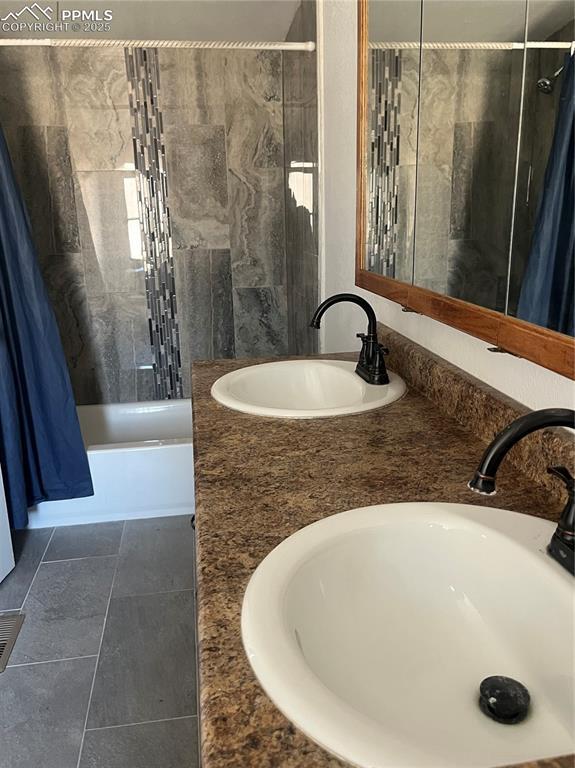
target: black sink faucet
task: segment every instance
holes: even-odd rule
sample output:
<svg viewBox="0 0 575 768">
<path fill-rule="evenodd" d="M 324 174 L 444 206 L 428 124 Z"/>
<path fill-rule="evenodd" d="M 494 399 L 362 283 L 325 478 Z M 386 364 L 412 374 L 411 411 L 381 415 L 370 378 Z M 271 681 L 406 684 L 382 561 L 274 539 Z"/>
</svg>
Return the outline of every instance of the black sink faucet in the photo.
<svg viewBox="0 0 575 768">
<path fill-rule="evenodd" d="M 550 408 L 531 412 L 515 420 L 497 435 L 485 451 L 475 475 L 468 485 L 471 490 L 486 495 L 492 495 L 496 493 L 495 477 L 499 466 L 506 454 L 520 439 L 537 430 L 549 427 L 568 427 L 575 428 L 575 410 Z M 548 553 L 575 576 L 575 481 L 566 467 L 549 467 L 548 472 L 557 476 L 565 483 L 568 493 L 568 502 L 561 516 L 556 530 L 548 547 Z"/>
<path fill-rule="evenodd" d="M 368 327 L 367 334 L 360 333 L 356 334 L 362 341 L 362 347 L 356 369 L 356 373 L 369 384 L 384 385 L 389 383 L 389 378 L 383 356 L 389 352 L 383 346 L 378 343 L 377 334 L 377 322 L 375 313 L 371 305 L 363 298 L 354 294 L 346 293 L 340 293 L 332 296 L 323 301 L 316 310 L 310 323 L 311 327 L 319 329 L 322 317 L 326 310 L 333 305 L 342 302 L 349 302 L 359 305 L 365 312 L 368 319 Z"/>
</svg>

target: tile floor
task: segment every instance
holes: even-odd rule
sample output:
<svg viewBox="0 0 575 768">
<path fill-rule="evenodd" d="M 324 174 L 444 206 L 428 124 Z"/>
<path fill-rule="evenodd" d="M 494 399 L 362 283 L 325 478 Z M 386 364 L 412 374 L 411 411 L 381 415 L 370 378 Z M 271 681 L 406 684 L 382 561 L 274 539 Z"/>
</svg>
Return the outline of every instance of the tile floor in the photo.
<svg viewBox="0 0 575 768">
<path fill-rule="evenodd" d="M 194 583 L 194 539 L 189 517 L 173 517 L 25 531 L 17 534 L 15 544 L 17 567 L 0 585 L 0 612 L 21 611 L 27 616 L 6 670 L 0 676 L 0 768 L 198 768 Z"/>
</svg>

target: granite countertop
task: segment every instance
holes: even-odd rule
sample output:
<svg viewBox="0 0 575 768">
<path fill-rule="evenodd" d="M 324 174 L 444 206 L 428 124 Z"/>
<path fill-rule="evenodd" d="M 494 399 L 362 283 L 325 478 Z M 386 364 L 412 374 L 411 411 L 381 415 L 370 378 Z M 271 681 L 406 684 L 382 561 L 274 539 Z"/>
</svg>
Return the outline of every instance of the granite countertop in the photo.
<svg viewBox="0 0 575 768">
<path fill-rule="evenodd" d="M 198 622 L 202 755 L 204 768 L 339 768 L 344 765 L 297 731 L 272 704 L 255 679 L 241 645 L 240 608 L 247 582 L 260 561 L 287 536 L 320 518 L 358 506 L 405 501 L 437 501 L 485 504 L 556 519 L 562 507 L 505 461 L 498 475 L 499 492 L 495 499 L 471 494 L 466 486 L 486 445 L 450 419 L 440 414 L 432 402 L 414 390 L 385 409 L 354 416 L 308 421 L 289 421 L 256 417 L 228 410 L 211 399 L 210 387 L 218 377 L 248 363 L 238 360 L 193 363 L 194 444 L 195 448 Z M 573 757 L 531 763 L 523 768 L 573 768 Z"/>
</svg>

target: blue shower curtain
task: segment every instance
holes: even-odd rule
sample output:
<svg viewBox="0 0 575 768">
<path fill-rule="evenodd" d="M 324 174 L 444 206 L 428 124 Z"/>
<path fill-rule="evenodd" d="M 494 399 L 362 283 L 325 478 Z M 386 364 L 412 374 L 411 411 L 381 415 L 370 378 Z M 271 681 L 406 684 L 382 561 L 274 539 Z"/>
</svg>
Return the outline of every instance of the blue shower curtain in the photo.
<svg viewBox="0 0 575 768">
<path fill-rule="evenodd" d="M 54 315 L 44 286 L 31 236 L 27 214 L 15 180 L 3 132 L 0 127 L 0 458 L 12 528 L 24 528 L 28 521 L 27 508 L 40 501 L 67 499 L 92 495 L 93 491 L 87 457 L 82 439 L 65 359 Z"/>
<path fill-rule="evenodd" d="M 575 236 L 574 213 L 575 202 L 574 139 L 575 120 L 574 67 L 574 57 L 569 54 L 566 58 L 558 112 L 553 141 L 544 179 L 544 187 L 538 209 L 528 262 L 521 289 L 518 305 L 517 317 L 566 334 L 575 335 L 574 305 L 575 283 Z"/>
</svg>

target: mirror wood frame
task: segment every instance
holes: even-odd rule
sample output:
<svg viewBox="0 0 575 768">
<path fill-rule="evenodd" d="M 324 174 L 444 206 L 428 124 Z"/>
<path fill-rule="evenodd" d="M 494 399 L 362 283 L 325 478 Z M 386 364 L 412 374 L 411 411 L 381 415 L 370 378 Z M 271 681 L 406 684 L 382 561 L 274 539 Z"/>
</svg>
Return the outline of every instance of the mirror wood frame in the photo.
<svg viewBox="0 0 575 768">
<path fill-rule="evenodd" d="M 489 343 L 500 350 L 528 360 L 569 378 L 575 379 L 575 340 L 571 337 L 501 313 L 404 282 L 365 270 L 367 167 L 366 157 L 368 98 L 368 0 L 358 0 L 358 53 L 357 168 L 356 243 L 355 285 L 359 287 L 398 303 L 407 309 L 432 318 Z"/>
</svg>

